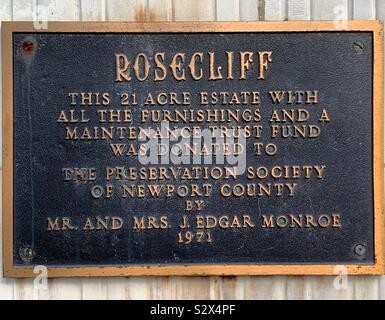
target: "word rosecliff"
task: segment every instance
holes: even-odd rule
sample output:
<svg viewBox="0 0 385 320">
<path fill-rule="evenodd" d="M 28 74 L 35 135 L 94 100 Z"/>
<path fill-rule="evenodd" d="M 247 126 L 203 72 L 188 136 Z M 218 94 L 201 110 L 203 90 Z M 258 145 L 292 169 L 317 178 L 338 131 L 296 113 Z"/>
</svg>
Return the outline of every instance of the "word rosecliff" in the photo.
<svg viewBox="0 0 385 320">
<path fill-rule="evenodd" d="M 247 71 L 252 68 L 257 74 L 257 79 L 261 80 L 265 79 L 265 72 L 272 61 L 272 51 L 261 51 L 257 52 L 247 51 L 241 51 L 236 54 L 232 51 L 227 51 L 220 57 L 227 62 L 223 65 L 218 65 L 216 62 L 217 53 L 213 52 L 206 53 L 200 52 L 188 53 L 180 52 L 170 56 L 163 52 L 157 52 L 150 58 L 144 53 L 139 53 L 131 60 L 126 54 L 120 53 L 115 53 L 116 69 L 116 82 L 131 81 L 133 76 L 139 81 L 144 81 L 152 77 L 154 81 L 162 81 L 171 75 L 171 77 L 178 81 L 183 81 L 187 80 L 186 73 L 194 80 L 223 80 L 221 79 L 231 80 L 235 77 L 240 80 L 246 80 L 248 76 Z M 153 60 L 154 66 L 149 62 Z M 253 65 L 256 59 L 257 65 Z"/>
</svg>

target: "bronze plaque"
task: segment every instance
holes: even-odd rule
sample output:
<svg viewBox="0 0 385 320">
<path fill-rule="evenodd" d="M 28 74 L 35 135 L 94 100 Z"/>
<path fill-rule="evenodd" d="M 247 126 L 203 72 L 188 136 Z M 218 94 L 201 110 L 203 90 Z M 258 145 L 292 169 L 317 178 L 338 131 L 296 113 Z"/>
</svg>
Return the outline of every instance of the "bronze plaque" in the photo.
<svg viewBox="0 0 385 320">
<path fill-rule="evenodd" d="M 47 30 L 34 30 L 31 22 L 3 23 L 3 217 L 4 275 L 10 277 L 32 277 L 36 266 L 48 268 L 48 276 L 200 275 L 289 274 L 383 274 L 383 135 L 382 131 L 383 77 L 383 36 L 380 22 L 349 22 L 344 26 L 326 22 L 243 23 L 50 23 Z"/>
</svg>

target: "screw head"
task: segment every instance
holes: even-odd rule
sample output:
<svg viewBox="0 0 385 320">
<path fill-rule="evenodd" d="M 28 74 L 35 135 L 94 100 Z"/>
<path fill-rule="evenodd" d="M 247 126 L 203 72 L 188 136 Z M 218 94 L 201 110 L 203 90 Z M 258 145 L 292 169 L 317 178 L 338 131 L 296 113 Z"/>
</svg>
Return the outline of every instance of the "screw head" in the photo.
<svg viewBox="0 0 385 320">
<path fill-rule="evenodd" d="M 30 246 L 22 246 L 21 248 L 20 246 L 19 253 L 20 257 L 24 262 L 29 263 L 30 263 L 35 255 L 34 251 L 33 250 Z"/>
<path fill-rule="evenodd" d="M 353 48 L 356 53 L 360 55 L 364 53 L 364 51 L 365 47 L 363 43 L 359 41 L 355 41 L 353 44 Z"/>
<path fill-rule="evenodd" d="M 103 187 L 99 185 L 96 185 L 92 187 L 91 192 L 92 196 L 97 199 L 98 198 L 102 197 L 103 193 Z"/>
<path fill-rule="evenodd" d="M 354 253 L 360 257 L 363 257 L 366 253 L 366 246 L 362 244 L 357 244 L 354 248 Z"/>
</svg>

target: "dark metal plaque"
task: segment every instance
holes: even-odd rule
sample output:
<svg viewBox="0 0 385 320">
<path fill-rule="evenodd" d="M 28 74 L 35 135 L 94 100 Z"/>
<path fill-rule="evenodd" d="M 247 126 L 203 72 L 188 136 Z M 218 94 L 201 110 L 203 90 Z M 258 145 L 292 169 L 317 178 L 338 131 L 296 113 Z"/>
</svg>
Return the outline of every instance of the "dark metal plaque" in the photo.
<svg viewBox="0 0 385 320">
<path fill-rule="evenodd" d="M 350 22 L 345 30 L 335 30 L 332 23 L 280 24 L 51 24 L 48 30 L 34 31 L 29 24 L 6 24 L 3 35 L 4 55 L 4 212 L 5 276 L 31 276 L 36 265 L 47 266 L 50 276 L 165 274 L 333 274 L 342 265 L 350 273 L 383 273 L 382 240 L 382 28 L 376 21 L 363 24 Z"/>
</svg>

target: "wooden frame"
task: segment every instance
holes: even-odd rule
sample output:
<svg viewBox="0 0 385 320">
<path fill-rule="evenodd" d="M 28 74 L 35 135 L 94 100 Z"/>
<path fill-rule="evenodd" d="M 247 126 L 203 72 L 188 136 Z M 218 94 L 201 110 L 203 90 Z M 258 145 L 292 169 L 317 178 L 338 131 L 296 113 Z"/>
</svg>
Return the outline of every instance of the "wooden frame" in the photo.
<svg viewBox="0 0 385 320">
<path fill-rule="evenodd" d="M 202 32 L 293 32 L 316 31 L 366 31 L 373 32 L 374 49 L 373 78 L 373 151 L 374 215 L 375 263 L 370 265 L 366 264 L 350 264 L 344 265 L 348 274 L 384 274 L 385 269 L 384 260 L 384 227 L 383 180 L 383 27 L 379 21 L 346 21 L 346 29 L 337 29 L 334 21 L 308 21 L 296 22 L 186 22 L 136 23 L 109 22 L 105 23 L 93 22 L 49 22 L 47 30 L 34 30 L 32 22 L 3 22 L 2 27 L 3 59 L 2 57 L 3 75 L 3 172 L 2 178 L 3 186 L 3 243 L 4 277 L 34 277 L 33 267 L 14 267 L 13 262 L 13 87 L 12 32 L 97 32 L 101 33 L 114 32 L 189 32 L 193 33 Z M 102 276 L 175 275 L 280 275 L 327 275 L 340 274 L 335 268 L 341 264 L 303 265 L 202 265 L 194 264 L 190 265 L 161 265 L 115 266 L 63 267 L 48 267 L 48 277 Z"/>
</svg>

